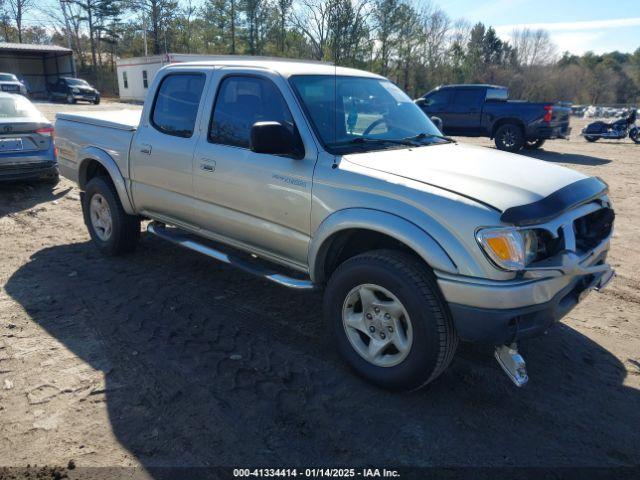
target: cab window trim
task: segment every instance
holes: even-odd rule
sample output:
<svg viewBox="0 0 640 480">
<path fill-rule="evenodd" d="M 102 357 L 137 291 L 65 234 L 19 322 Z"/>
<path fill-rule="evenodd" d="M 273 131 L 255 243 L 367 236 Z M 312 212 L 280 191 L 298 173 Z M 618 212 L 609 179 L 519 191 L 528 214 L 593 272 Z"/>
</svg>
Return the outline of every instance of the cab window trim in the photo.
<svg viewBox="0 0 640 480">
<path fill-rule="evenodd" d="M 184 72 L 167 73 L 159 82 L 155 92 L 151 109 L 148 119 L 150 125 L 157 131 L 163 134 L 178 138 L 188 139 L 192 138 L 197 126 L 197 122 L 201 104 L 206 85 L 206 74 L 200 71 L 188 71 Z M 199 76 L 204 78 L 203 86 L 198 103 L 198 108 L 194 120 L 191 134 L 187 136 L 178 135 L 168 132 L 154 122 L 154 117 L 157 100 L 163 84 L 168 78 L 178 76 Z"/>
</svg>

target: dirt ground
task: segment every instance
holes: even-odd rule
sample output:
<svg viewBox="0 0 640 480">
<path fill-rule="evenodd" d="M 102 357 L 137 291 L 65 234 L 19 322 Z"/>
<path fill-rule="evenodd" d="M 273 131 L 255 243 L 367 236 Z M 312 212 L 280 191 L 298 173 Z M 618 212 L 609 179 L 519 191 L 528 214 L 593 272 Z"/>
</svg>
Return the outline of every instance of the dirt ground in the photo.
<svg viewBox="0 0 640 480">
<path fill-rule="evenodd" d="M 143 234 L 138 252 L 125 258 L 103 258 L 91 244 L 82 220 L 77 188 L 64 179 L 57 185 L 0 185 L 0 466 L 44 465 L 115 466 L 307 465 L 536 466 L 639 466 L 640 380 L 640 148 L 629 141 L 588 144 L 577 135 L 585 122 L 574 118 L 572 140 L 547 142 L 544 149 L 527 155 L 602 177 L 610 186 L 617 218 L 610 260 L 619 274 L 604 293 L 593 293 L 547 336 L 521 343 L 531 380 L 524 389 L 515 388 L 495 363 L 490 348 L 462 345 L 450 369 L 430 387 L 412 394 L 391 393 L 374 388 L 350 373 L 325 337 L 319 294 L 302 294 L 283 289 Z M 99 106 L 38 104 L 51 119 L 56 111 L 133 108 L 127 105 L 106 102 Z M 488 139 L 460 139 L 492 148 Z"/>
</svg>

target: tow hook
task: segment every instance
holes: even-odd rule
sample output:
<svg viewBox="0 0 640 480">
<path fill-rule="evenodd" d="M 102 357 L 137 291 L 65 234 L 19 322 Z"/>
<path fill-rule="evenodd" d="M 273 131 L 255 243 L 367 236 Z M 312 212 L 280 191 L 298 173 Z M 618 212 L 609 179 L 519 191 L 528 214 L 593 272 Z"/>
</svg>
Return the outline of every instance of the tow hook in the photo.
<svg viewBox="0 0 640 480">
<path fill-rule="evenodd" d="M 503 345 L 496 348 L 494 354 L 497 361 L 500 366 L 517 387 L 523 387 L 528 381 L 528 377 L 526 368 L 526 364 L 522 356 L 518 352 L 516 343 L 512 343 L 511 345 Z"/>
</svg>

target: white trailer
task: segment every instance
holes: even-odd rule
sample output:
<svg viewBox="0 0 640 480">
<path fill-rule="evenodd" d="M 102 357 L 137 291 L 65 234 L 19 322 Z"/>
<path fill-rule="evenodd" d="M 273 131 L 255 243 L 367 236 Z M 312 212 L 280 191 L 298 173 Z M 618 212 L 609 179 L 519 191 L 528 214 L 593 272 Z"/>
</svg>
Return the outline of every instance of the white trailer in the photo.
<svg viewBox="0 0 640 480">
<path fill-rule="evenodd" d="M 169 53 L 165 54 L 143 57 L 122 58 L 116 61 L 117 66 L 118 86 L 120 99 L 130 101 L 143 102 L 145 98 L 148 88 L 158 70 L 162 67 L 168 64 L 204 60 L 214 60 L 221 57 L 217 55 L 181 54 Z"/>
</svg>

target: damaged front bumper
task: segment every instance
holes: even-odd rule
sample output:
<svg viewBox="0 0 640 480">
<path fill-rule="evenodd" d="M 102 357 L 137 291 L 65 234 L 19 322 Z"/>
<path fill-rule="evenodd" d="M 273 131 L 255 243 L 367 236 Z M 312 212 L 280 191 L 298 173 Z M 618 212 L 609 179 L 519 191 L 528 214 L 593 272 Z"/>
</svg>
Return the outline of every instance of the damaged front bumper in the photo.
<svg viewBox="0 0 640 480">
<path fill-rule="evenodd" d="M 547 265 L 550 269 L 531 272 L 545 276 L 542 278 L 522 278 L 506 282 L 464 278 L 437 273 L 438 282 L 449 307 L 458 334 L 463 341 L 499 345 L 508 344 L 524 339 L 541 335 L 566 315 L 592 290 L 602 290 L 615 275 L 614 270 L 605 262 L 609 244 L 608 240 L 585 258 L 580 259 L 573 252 L 564 252 Z"/>
</svg>

